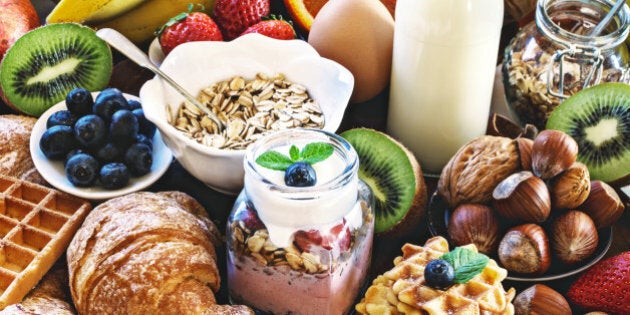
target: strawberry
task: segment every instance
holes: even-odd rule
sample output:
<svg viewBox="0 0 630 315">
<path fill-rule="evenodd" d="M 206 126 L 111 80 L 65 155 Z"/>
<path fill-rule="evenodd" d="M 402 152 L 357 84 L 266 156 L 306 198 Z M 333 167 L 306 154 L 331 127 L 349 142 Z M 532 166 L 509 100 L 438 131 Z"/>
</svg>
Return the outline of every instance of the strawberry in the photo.
<svg viewBox="0 0 630 315">
<path fill-rule="evenodd" d="M 622 253 L 599 262 L 594 265 L 578 278 L 570 287 L 567 296 L 571 302 L 585 310 L 593 310 L 602 311 L 613 314 L 630 314 L 630 251 L 626 251 Z"/>
<path fill-rule="evenodd" d="M 318 230 L 313 229 L 308 231 L 300 230 L 294 233 L 294 243 L 300 250 L 310 252 L 313 246 L 321 247 L 327 250 L 337 249 L 343 252 L 350 250 L 351 240 L 351 233 L 344 218 L 343 222 L 334 226 L 327 232 L 322 233 Z"/>
<path fill-rule="evenodd" d="M 261 21 L 262 17 L 268 15 L 270 11 L 270 0 L 217 0 L 214 7 L 213 16 L 223 33 L 224 40 L 231 40 L 237 37 L 242 33 L 250 26 L 255 24 Z"/>
<path fill-rule="evenodd" d="M 271 15 L 268 17 L 262 17 L 263 20 L 251 26 L 244 31 L 241 35 L 252 33 L 256 33 L 264 35 L 273 38 L 283 40 L 295 39 L 296 35 L 295 31 L 291 22 L 283 19 L 281 15 L 277 19 L 275 15 Z"/>
<path fill-rule="evenodd" d="M 203 12 L 191 12 L 194 6 L 190 4 L 187 12 L 183 12 L 172 18 L 156 32 L 156 36 L 158 36 L 159 42 L 164 54 L 166 55 L 177 46 L 183 43 L 195 41 L 222 41 L 223 38 L 219 28 L 212 18 Z"/>
</svg>

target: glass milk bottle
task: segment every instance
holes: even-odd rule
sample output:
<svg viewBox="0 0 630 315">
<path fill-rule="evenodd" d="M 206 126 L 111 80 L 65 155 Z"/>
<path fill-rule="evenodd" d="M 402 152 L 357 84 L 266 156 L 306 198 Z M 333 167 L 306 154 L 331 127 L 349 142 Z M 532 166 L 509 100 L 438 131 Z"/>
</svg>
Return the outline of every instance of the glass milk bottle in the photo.
<svg viewBox="0 0 630 315">
<path fill-rule="evenodd" d="M 373 198 L 369 187 L 358 178 L 358 157 L 354 148 L 340 136 L 319 130 L 291 129 L 277 132 L 260 139 L 247 149 L 244 163 L 245 169 L 244 189 L 236 200 L 227 225 L 227 269 L 230 300 L 235 303 L 248 305 L 258 310 L 275 314 L 344 314 L 351 310 L 359 291 L 366 280 L 371 257 L 374 223 L 372 208 Z M 302 151 L 309 143 L 326 143 L 333 146 L 332 155 L 312 165 L 317 177 L 314 186 L 298 187 L 286 185 L 284 179 L 285 172 L 266 168 L 259 164 L 259 156 L 272 150 L 290 157 L 291 145 Z"/>
<path fill-rule="evenodd" d="M 387 125 L 388 133 L 401 141 L 414 152 L 426 174 L 439 175 L 443 167 L 459 148 L 468 141 L 485 133 L 488 120 L 503 17 L 503 0 L 398 0 L 396 6 L 390 94 Z"/>
</svg>

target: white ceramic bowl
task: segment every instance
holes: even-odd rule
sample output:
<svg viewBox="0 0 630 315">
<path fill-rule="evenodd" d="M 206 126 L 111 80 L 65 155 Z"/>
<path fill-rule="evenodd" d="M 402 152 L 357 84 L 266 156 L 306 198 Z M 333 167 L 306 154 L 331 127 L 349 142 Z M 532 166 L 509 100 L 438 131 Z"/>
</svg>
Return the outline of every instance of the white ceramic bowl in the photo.
<svg viewBox="0 0 630 315">
<path fill-rule="evenodd" d="M 44 179 L 54 187 L 60 190 L 79 197 L 91 200 L 101 200 L 113 198 L 144 189 L 152 184 L 156 181 L 165 173 L 172 161 L 172 156 L 170 151 L 162 141 L 160 135 L 157 131 L 152 139 L 153 147 L 153 164 L 149 173 L 139 177 L 131 177 L 129 184 L 122 188 L 114 190 L 108 190 L 98 186 L 90 187 L 79 187 L 75 186 L 67 179 L 62 161 L 53 161 L 48 159 L 43 153 L 39 147 L 39 141 L 46 129 L 46 123 L 48 119 L 54 112 L 67 109 L 65 101 L 61 102 L 51 107 L 39 117 L 33 128 L 30 139 L 30 148 L 31 156 L 35 166 Z M 125 98 L 139 100 L 135 95 L 124 94 Z M 99 92 L 92 92 L 94 98 Z"/>
<path fill-rule="evenodd" d="M 197 95 L 200 90 L 216 82 L 226 80 L 238 75 L 251 80 L 259 72 L 269 74 L 282 73 L 289 81 L 304 85 L 312 98 L 320 104 L 325 118 L 324 130 L 334 133 L 338 129 L 353 88 L 354 78 L 348 70 L 334 61 L 323 58 L 305 41 L 297 40 L 282 41 L 255 34 L 249 34 L 228 42 L 194 42 L 183 44 L 177 47 L 163 60 L 160 69 L 171 77 L 193 95 Z M 185 98 L 157 77 L 142 85 L 140 96 L 145 116 L 157 126 L 166 144 L 183 167 L 196 178 L 217 191 L 229 194 L 236 194 L 242 189 L 244 172 L 243 166 L 244 150 L 228 150 L 212 148 L 198 143 L 187 137 L 168 123 L 166 107 L 170 105 L 174 114 Z"/>
</svg>

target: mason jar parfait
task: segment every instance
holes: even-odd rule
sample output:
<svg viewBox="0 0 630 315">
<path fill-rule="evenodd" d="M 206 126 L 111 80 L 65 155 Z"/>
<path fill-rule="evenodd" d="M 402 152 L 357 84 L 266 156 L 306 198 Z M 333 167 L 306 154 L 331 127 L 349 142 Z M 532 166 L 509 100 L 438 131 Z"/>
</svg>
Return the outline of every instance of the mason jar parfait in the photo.
<svg viewBox="0 0 630 315">
<path fill-rule="evenodd" d="M 245 173 L 244 188 L 237 198 L 227 223 L 227 261 L 229 294 L 231 302 L 245 304 L 258 310 L 275 314 L 344 314 L 350 310 L 366 278 L 370 262 L 374 229 L 374 219 L 372 210 L 373 198 L 369 187 L 358 178 L 358 156 L 353 147 L 338 135 L 319 130 L 293 129 L 273 133 L 260 139 L 247 149 L 244 162 Z"/>
</svg>

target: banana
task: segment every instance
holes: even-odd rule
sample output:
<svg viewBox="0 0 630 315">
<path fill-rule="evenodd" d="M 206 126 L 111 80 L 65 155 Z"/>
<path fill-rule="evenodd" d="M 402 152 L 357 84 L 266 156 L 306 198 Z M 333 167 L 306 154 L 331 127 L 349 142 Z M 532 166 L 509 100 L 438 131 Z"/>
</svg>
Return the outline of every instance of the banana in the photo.
<svg viewBox="0 0 630 315">
<path fill-rule="evenodd" d="M 105 22 L 91 25 L 97 28 L 111 28 L 115 29 L 137 44 L 142 44 L 153 38 L 155 30 L 162 26 L 171 18 L 178 14 L 187 10 L 190 0 L 148 0 L 132 10 L 114 19 Z M 192 3 L 204 5 L 205 12 L 209 13 L 214 7 L 215 0 L 199 0 Z"/>
<path fill-rule="evenodd" d="M 98 22 L 113 18 L 126 12 L 148 0 L 61 0 L 53 9 L 47 17 L 46 20 L 47 23 L 74 22 L 82 23 L 87 21 Z"/>
</svg>

